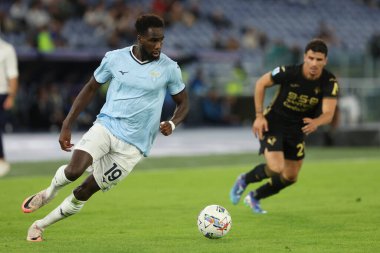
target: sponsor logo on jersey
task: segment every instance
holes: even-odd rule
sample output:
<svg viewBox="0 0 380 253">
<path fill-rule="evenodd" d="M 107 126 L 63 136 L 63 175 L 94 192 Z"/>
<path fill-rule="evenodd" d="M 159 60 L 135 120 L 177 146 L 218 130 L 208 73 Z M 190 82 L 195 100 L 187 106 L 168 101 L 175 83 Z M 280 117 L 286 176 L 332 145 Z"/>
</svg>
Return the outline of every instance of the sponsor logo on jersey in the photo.
<svg viewBox="0 0 380 253">
<path fill-rule="evenodd" d="M 118 71 L 123 75 L 129 72 L 127 71 L 120 71 L 122 70 Z"/>
</svg>

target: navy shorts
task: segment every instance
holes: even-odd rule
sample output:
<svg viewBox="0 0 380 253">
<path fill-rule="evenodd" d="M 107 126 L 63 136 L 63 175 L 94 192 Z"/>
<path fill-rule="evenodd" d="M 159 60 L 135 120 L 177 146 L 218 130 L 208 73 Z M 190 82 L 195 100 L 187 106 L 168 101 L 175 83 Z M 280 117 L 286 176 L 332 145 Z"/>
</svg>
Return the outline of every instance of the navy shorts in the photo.
<svg viewBox="0 0 380 253">
<path fill-rule="evenodd" d="M 305 143 L 303 134 L 286 134 L 279 132 L 266 132 L 264 136 L 263 140 L 260 140 L 260 147 L 259 154 L 263 154 L 266 148 L 269 152 L 272 151 L 281 151 L 284 153 L 285 159 L 290 160 L 303 160 L 305 156 Z"/>
</svg>

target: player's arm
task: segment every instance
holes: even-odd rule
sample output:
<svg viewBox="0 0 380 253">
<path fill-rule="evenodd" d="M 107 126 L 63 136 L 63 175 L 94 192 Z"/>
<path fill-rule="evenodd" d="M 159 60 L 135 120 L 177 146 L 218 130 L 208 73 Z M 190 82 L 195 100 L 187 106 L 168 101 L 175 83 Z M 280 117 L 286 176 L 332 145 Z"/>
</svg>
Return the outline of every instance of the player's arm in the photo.
<svg viewBox="0 0 380 253">
<path fill-rule="evenodd" d="M 93 76 L 85 85 L 80 92 L 74 101 L 72 106 L 68 114 L 63 122 L 59 139 L 59 141 L 62 150 L 69 151 L 73 144 L 71 144 L 71 129 L 72 125 L 78 116 L 85 108 L 89 104 L 99 88 L 100 85 Z"/>
<path fill-rule="evenodd" d="M 18 87 L 18 65 L 16 52 L 13 46 L 9 51 L 6 52 L 5 61 L 6 59 L 5 68 L 8 84 L 8 95 L 5 100 L 3 105 L 2 105 L 5 110 L 9 110 L 13 107 Z"/>
<path fill-rule="evenodd" d="M 263 136 L 263 132 L 268 131 L 268 125 L 267 121 L 264 116 L 264 103 L 265 91 L 268 87 L 272 86 L 274 82 L 273 81 L 270 71 L 262 76 L 258 79 L 255 86 L 254 99 L 256 117 L 252 127 L 252 130 L 255 136 L 262 140 Z"/>
<path fill-rule="evenodd" d="M 172 96 L 173 99 L 176 104 L 176 108 L 175 109 L 172 118 L 169 120 L 173 123 L 172 124 L 168 121 L 161 122 L 160 126 L 160 130 L 163 135 L 167 136 L 171 134 L 176 126 L 182 122 L 185 118 L 188 113 L 189 109 L 188 96 L 187 92 L 184 88 L 180 93 Z"/>
<path fill-rule="evenodd" d="M 322 112 L 320 116 L 316 118 L 313 119 L 309 118 L 304 118 L 303 121 L 306 125 L 302 128 L 302 130 L 305 134 L 309 134 L 317 130 L 318 127 L 322 125 L 329 124 L 333 119 L 337 104 L 337 98 L 335 97 L 324 97 L 322 101 Z"/>
<path fill-rule="evenodd" d="M 14 101 L 17 93 L 18 85 L 18 77 L 15 77 L 13 78 L 8 79 L 8 95 L 5 101 L 4 102 L 3 106 L 5 110 L 8 110 L 14 107 Z"/>
</svg>

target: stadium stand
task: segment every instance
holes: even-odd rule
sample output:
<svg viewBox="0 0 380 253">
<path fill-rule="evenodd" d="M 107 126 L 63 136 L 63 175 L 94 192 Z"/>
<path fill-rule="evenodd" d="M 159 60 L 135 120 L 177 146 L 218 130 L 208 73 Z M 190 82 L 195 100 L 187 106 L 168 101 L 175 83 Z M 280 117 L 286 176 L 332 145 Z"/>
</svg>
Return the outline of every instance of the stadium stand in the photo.
<svg viewBox="0 0 380 253">
<path fill-rule="evenodd" d="M 361 106 L 360 121 L 380 122 L 372 108 L 378 100 L 374 94 L 380 94 L 378 79 L 364 82 L 367 88 L 361 89 L 359 79 L 365 77 L 375 78 L 380 75 L 378 59 L 369 57 L 369 44 L 379 34 L 380 14 L 380 5 L 378 0 L 321 0 L 317 1 L 305 0 L 209 0 L 205 1 L 195 0 L 64 0 L 60 1 L 42 0 L 1 0 L 0 5 L 0 36 L 15 46 L 20 60 L 21 82 L 18 100 L 22 101 L 10 117 L 7 131 L 42 131 L 59 129 L 59 120 L 68 110 L 67 106 L 80 87 L 88 78 L 106 51 L 132 44 L 134 37 L 133 21 L 140 12 L 156 12 L 165 18 L 167 25 L 164 52 L 178 61 L 182 67 L 185 81 L 189 84 L 200 68 L 203 72 L 204 93 L 192 98 L 195 102 L 207 98 L 208 90 L 217 91 L 219 106 L 229 106 L 222 108 L 229 113 L 228 118 L 239 118 L 241 124 L 249 124 L 251 111 L 241 109 L 249 107 L 252 86 L 257 76 L 277 65 L 299 62 L 302 56 L 302 48 L 307 41 L 314 37 L 323 37 L 330 45 L 329 68 L 340 77 L 348 78 L 343 88 L 344 94 L 358 96 Z M 96 110 L 103 98 L 101 93 L 98 100 L 82 117 L 83 126 L 91 123 L 91 112 Z M 203 116 L 193 111 L 188 125 L 205 124 Z M 238 63 L 245 72 L 247 78 L 237 80 L 235 67 Z M 42 118 L 36 123 L 29 117 L 31 111 Z M 46 90 L 55 96 L 46 96 Z M 239 97 L 236 102 L 230 97 Z M 196 108 L 202 110 L 198 103 Z"/>
<path fill-rule="evenodd" d="M 111 47 L 107 43 L 107 37 L 116 29 L 122 36 L 134 24 L 128 23 L 134 18 L 125 18 L 135 16 L 141 11 L 154 11 L 154 2 L 166 2 L 170 5 L 164 15 L 169 25 L 167 31 L 166 46 L 168 50 L 177 49 L 189 50 L 212 49 L 214 34 L 219 31 L 222 39 L 226 39 L 230 36 L 239 37 L 243 28 L 253 26 L 267 35 L 270 41 L 281 39 L 288 46 L 302 46 L 311 37 L 316 36 L 321 21 L 332 28 L 340 42 L 339 46 L 349 49 L 364 50 L 371 35 L 377 32 L 380 21 L 380 7 L 371 7 L 355 0 L 339 0 L 335 1 L 323 0 L 318 1 L 270 0 L 259 0 L 255 1 L 241 0 L 237 2 L 232 0 L 184 1 L 155 1 L 149 0 L 135 1 L 55 1 L 33 0 L 17 1 L 3 0 L 0 5 L 2 24 L 2 36 L 10 42 L 19 47 L 30 47 L 28 38 L 25 34 L 28 29 L 37 29 L 45 25 L 51 25 L 54 20 L 61 22 L 61 28 L 58 32 L 66 42 L 62 47 L 71 49 L 102 48 L 108 51 Z M 174 3 L 178 4 L 180 18 L 172 18 L 175 11 Z M 191 14 L 193 22 L 186 19 Z M 117 22 L 126 22 L 125 27 Z"/>
</svg>

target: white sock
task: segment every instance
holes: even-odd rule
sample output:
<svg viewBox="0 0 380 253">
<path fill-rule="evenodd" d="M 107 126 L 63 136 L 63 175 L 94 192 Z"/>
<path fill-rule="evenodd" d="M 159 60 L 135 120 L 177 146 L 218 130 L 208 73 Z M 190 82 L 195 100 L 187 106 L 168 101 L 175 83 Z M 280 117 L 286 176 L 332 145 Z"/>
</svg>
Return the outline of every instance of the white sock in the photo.
<svg viewBox="0 0 380 253">
<path fill-rule="evenodd" d="M 46 198 L 50 199 L 54 198 L 58 191 L 58 190 L 62 188 L 66 185 L 72 182 L 66 178 L 64 171 L 67 166 L 68 165 L 64 165 L 60 167 L 59 167 L 55 175 L 52 180 L 50 185 L 46 190 Z"/>
<path fill-rule="evenodd" d="M 55 209 L 43 218 L 43 219 L 36 221 L 37 226 L 43 229 L 53 224 L 58 221 L 68 217 L 80 211 L 86 202 L 87 201 L 83 201 L 77 200 L 73 194 L 71 194 Z"/>
</svg>

